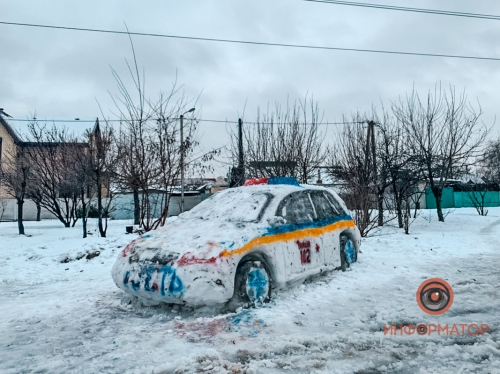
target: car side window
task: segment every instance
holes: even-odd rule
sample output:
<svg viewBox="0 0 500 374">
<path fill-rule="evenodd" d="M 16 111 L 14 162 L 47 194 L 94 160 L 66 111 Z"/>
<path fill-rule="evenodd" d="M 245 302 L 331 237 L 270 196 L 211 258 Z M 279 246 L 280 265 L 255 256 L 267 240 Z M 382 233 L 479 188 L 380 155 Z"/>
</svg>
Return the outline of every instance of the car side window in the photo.
<svg viewBox="0 0 500 374">
<path fill-rule="evenodd" d="M 333 195 L 327 192 L 323 192 L 325 197 L 328 199 L 337 212 L 337 215 L 345 215 L 346 213 L 343 208 L 342 206 Z"/>
<path fill-rule="evenodd" d="M 315 212 L 310 200 L 309 196 L 308 191 L 299 191 L 301 192 L 296 192 L 289 195 L 283 199 L 278 208 L 276 215 L 284 218 L 288 224 L 296 224 L 306 222 L 310 222 L 314 221 L 315 217 Z"/>
<path fill-rule="evenodd" d="M 317 220 L 328 219 L 339 215 L 338 211 L 334 207 L 330 201 L 328 200 L 323 191 L 311 191 L 310 195 L 314 205 L 317 215 Z"/>
</svg>

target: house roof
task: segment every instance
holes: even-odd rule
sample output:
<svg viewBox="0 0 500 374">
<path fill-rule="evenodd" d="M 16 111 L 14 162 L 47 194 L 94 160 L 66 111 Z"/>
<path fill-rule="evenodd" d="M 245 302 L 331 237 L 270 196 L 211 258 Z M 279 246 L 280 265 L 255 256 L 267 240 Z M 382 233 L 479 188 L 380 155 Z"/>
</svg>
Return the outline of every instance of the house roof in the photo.
<svg viewBox="0 0 500 374">
<path fill-rule="evenodd" d="M 0 113 L 0 124 L 5 128 L 7 132 L 13 139 L 16 144 L 20 144 L 23 143 L 23 142 L 18 135 L 14 130 L 3 117 Z"/>
<path fill-rule="evenodd" d="M 58 142 L 37 142 L 23 141 L 18 134 L 2 115 L 0 113 L 0 124 L 5 128 L 7 132 L 13 139 L 14 143 L 22 147 L 46 147 L 57 146 L 64 143 Z M 73 144 L 78 147 L 88 147 L 88 143 L 78 142 Z"/>
</svg>

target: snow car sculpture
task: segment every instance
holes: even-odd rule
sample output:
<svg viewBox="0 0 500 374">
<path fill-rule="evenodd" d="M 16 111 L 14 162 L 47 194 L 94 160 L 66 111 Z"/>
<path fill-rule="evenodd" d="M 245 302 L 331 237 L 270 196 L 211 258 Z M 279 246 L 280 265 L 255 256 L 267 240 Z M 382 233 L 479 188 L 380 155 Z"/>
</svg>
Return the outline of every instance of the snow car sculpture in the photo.
<svg viewBox="0 0 500 374">
<path fill-rule="evenodd" d="M 242 305 L 270 300 L 271 290 L 325 271 L 337 269 L 344 270 L 356 261 L 360 242 L 360 235 L 342 200 L 331 190 L 317 186 L 299 185 L 293 178 L 261 178 L 247 181 L 246 186 L 221 191 L 157 230 L 148 233 L 131 242 L 120 254 L 112 270 L 113 279 L 119 288 L 144 300 L 197 306 L 218 304 L 228 302 L 234 305 Z"/>
</svg>

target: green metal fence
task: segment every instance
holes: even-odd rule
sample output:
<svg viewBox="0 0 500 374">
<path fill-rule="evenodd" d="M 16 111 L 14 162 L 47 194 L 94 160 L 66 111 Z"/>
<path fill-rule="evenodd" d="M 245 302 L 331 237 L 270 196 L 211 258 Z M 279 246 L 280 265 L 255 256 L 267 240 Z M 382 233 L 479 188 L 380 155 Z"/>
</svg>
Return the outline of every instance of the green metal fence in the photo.
<svg viewBox="0 0 500 374">
<path fill-rule="evenodd" d="M 442 208 L 451 208 L 474 207 L 474 198 L 478 199 L 480 202 L 482 198 L 480 195 L 484 193 L 484 207 L 496 207 L 500 206 L 500 191 L 487 191 L 486 193 L 476 191 L 464 192 L 453 191 L 453 188 L 444 188 L 442 196 Z M 426 188 L 425 195 L 426 209 L 436 209 L 436 200 L 430 188 Z"/>
<path fill-rule="evenodd" d="M 454 193 L 452 188 L 444 188 L 442 194 L 442 208 L 453 208 L 454 206 Z M 436 201 L 434 196 L 430 188 L 426 188 L 425 192 L 426 202 L 426 208 L 429 209 L 436 209 Z"/>
<path fill-rule="evenodd" d="M 474 191 L 472 192 L 454 192 L 454 203 L 456 208 L 465 207 L 474 207 L 474 201 L 481 202 L 484 197 L 484 207 L 495 207 L 500 206 L 500 194 L 498 191 L 494 191 L 480 192 Z"/>
</svg>

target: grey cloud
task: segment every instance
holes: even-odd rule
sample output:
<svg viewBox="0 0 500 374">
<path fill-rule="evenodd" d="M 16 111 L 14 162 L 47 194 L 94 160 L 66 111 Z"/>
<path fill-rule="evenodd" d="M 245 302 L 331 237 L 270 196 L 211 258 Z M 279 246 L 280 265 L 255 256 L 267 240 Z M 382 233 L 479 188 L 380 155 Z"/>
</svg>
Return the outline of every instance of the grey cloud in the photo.
<svg viewBox="0 0 500 374">
<path fill-rule="evenodd" d="M 318 100 L 327 120 L 339 120 L 344 112 L 369 110 L 373 102 L 378 106 L 381 99 L 386 103 L 411 90 L 413 85 L 424 93 L 440 81 L 444 86 L 455 85 L 458 91 L 466 87 L 469 99 L 481 101 L 487 123 L 492 123 L 497 109 L 498 66 L 500 62 L 459 60 L 346 52 L 321 51 L 142 37 L 133 37 L 139 64 L 145 70 L 148 93 L 154 97 L 158 90 L 168 90 L 177 73 L 185 95 L 195 98 L 203 91 L 198 104 L 205 118 L 236 120 L 242 113 L 246 102 L 245 119 L 253 120 L 258 106 L 265 107 L 268 102 L 294 100 L 308 93 Z M 330 46 L 489 56 L 499 56 L 497 47 L 500 31 L 497 27 L 498 22 L 347 7 L 288 0 L 241 2 L 222 0 L 125 2 L 117 0 L 103 2 L 95 0 L 77 3 L 55 0 L 41 2 L 34 0 L 22 1 L 4 0 L 1 20 L 123 30 L 125 21 L 131 31 Z M 100 115 L 96 98 L 108 115 L 113 106 L 107 92 L 117 90 L 108 66 L 113 66 L 123 78 L 128 79 L 124 58 L 131 60 L 129 41 L 125 36 L 0 26 L 0 105 L 16 117 L 25 117 L 35 110 L 42 116 L 91 118 Z M 500 14 L 500 5 L 486 0 L 473 1 L 460 0 L 441 6 L 452 10 L 496 14 Z M 208 148 L 221 146 L 228 140 L 224 126 L 202 123 L 200 127 L 203 147 Z M 412 6 L 432 8 L 440 6 L 434 0 L 413 1 Z M 372 0 L 383 4 L 391 1 Z"/>
</svg>

